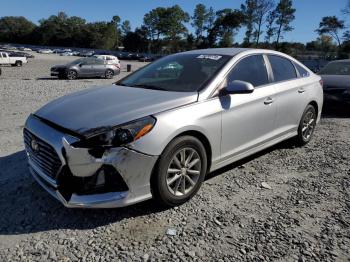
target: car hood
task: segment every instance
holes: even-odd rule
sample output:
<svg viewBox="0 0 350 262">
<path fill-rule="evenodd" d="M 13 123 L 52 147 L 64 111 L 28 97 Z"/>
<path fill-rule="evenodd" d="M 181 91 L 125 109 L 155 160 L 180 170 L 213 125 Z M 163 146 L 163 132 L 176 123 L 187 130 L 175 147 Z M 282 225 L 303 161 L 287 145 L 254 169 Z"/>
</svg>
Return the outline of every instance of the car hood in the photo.
<svg viewBox="0 0 350 262">
<path fill-rule="evenodd" d="M 50 68 L 52 69 L 63 69 L 67 68 L 67 65 L 56 65 L 52 67 Z"/>
<path fill-rule="evenodd" d="M 34 113 L 38 117 L 49 121 L 57 125 L 75 132 L 86 137 L 124 123 L 150 115 L 191 103 L 196 102 L 198 98 L 198 92 L 172 92 L 130 87 L 113 85 L 108 86 L 92 88 L 61 97 L 47 104 Z"/>
<path fill-rule="evenodd" d="M 324 82 L 324 88 L 350 88 L 350 75 L 320 75 L 322 79 Z"/>
</svg>

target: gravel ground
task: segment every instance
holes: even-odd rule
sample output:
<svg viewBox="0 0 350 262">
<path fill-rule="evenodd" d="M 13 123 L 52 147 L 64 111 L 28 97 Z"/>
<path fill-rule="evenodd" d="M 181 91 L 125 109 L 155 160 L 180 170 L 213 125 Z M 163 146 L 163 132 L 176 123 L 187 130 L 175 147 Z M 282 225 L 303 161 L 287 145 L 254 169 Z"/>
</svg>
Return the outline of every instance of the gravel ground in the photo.
<svg viewBox="0 0 350 262">
<path fill-rule="evenodd" d="M 295 148 L 287 141 L 254 156 L 209 175 L 201 190 L 191 201 L 179 207 L 163 210 L 150 201 L 126 208 L 107 210 L 92 210 L 66 209 L 38 186 L 30 176 L 26 166 L 26 157 L 23 150 L 22 135 L 23 124 L 28 114 L 54 98 L 90 86 L 107 84 L 114 81 L 102 79 L 85 79 L 73 81 L 51 79 L 48 75 L 50 66 L 74 59 L 52 55 L 39 55 L 21 68 L 5 67 L 0 78 L 0 202 L 0 261 L 154 261 L 158 260 L 175 261 L 350 261 L 350 117 L 334 114 L 323 117 L 312 142 L 303 148 Z M 171 236 L 166 232 L 170 229 L 176 230 L 175 234 Z M 143 63 L 131 62 L 135 69 Z"/>
</svg>

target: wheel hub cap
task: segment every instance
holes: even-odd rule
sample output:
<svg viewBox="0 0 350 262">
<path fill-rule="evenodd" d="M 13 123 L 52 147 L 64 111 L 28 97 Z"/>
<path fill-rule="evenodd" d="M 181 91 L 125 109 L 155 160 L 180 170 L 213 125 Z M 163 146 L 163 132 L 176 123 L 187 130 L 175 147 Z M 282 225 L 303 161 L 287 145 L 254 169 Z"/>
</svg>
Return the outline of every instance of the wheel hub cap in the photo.
<svg viewBox="0 0 350 262">
<path fill-rule="evenodd" d="M 201 171 L 201 161 L 198 153 L 195 149 L 191 148 L 185 148 L 181 149 L 175 153 L 168 167 L 166 181 L 168 189 L 173 195 L 178 196 L 183 196 L 189 194 L 198 183 Z"/>
</svg>

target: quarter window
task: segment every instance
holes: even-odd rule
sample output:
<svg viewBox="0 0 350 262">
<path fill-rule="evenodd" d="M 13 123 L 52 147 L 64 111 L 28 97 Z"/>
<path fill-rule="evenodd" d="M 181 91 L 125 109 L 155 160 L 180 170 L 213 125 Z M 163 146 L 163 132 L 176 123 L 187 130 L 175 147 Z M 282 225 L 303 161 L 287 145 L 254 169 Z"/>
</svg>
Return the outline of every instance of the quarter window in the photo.
<svg viewBox="0 0 350 262">
<path fill-rule="evenodd" d="M 228 76 L 228 82 L 231 82 L 235 80 L 245 81 L 251 83 L 255 87 L 261 86 L 269 83 L 268 77 L 266 69 L 264 60 L 262 55 L 253 55 L 248 57 L 247 57 L 240 61 L 231 71 Z"/>
<path fill-rule="evenodd" d="M 274 82 L 284 81 L 292 79 L 297 78 L 297 77 L 294 65 L 293 66 L 292 62 L 285 58 L 279 56 L 273 55 L 268 55 L 269 60 L 271 65 L 274 77 Z"/>
<path fill-rule="evenodd" d="M 307 77 L 309 76 L 309 72 L 301 66 L 295 63 L 294 64 L 299 73 L 299 76 L 302 77 Z"/>
</svg>

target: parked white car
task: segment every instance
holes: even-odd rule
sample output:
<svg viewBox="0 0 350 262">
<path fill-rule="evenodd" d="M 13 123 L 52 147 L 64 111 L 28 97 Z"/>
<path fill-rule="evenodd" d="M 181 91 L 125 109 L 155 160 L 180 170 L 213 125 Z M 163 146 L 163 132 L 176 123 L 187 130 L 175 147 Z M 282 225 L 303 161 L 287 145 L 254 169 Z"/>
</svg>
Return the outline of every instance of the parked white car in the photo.
<svg viewBox="0 0 350 262">
<path fill-rule="evenodd" d="M 45 54 L 51 54 L 54 52 L 50 49 L 40 49 L 36 52 L 40 53 Z"/>
<path fill-rule="evenodd" d="M 105 60 L 107 63 L 108 64 L 113 64 L 118 66 L 119 69 L 120 67 L 120 63 L 119 59 L 115 56 L 111 55 L 95 55 L 93 56 L 99 59 Z"/>
<path fill-rule="evenodd" d="M 61 56 L 73 56 L 74 55 L 73 52 L 64 52 L 59 55 Z"/>
<path fill-rule="evenodd" d="M 24 57 L 8 56 L 10 55 L 6 52 L 0 52 L 0 65 L 6 65 L 17 66 L 21 66 L 25 63 L 27 63 L 27 59 L 28 58 Z"/>
</svg>

